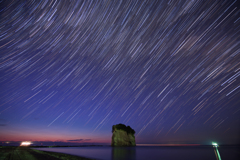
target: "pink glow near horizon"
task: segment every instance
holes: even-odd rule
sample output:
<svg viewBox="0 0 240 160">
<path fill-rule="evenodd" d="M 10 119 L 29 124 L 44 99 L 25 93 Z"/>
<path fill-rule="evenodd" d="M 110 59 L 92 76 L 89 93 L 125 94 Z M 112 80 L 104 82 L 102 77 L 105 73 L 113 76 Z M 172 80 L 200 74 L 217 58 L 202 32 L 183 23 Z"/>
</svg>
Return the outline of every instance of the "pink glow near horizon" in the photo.
<svg viewBox="0 0 240 160">
<path fill-rule="evenodd" d="M 200 144 L 135 144 L 138 146 L 198 146 L 202 144 Z"/>
<path fill-rule="evenodd" d="M 38 141 L 46 141 L 56 142 L 81 143 L 111 143 L 111 137 L 109 138 L 105 138 L 98 136 L 89 136 L 85 135 L 73 136 L 61 135 L 60 133 L 58 134 L 49 134 L 49 135 L 38 133 L 40 134 L 23 133 L 19 133 L 14 135 L 12 134 L 8 134 L 4 133 L 6 134 L 2 134 L 0 138 L 0 141 L 6 141 L 4 142 L 11 141 L 33 141 L 31 142 Z M 72 140 L 77 140 L 79 139 L 84 139 L 81 141 L 74 141 Z"/>
</svg>

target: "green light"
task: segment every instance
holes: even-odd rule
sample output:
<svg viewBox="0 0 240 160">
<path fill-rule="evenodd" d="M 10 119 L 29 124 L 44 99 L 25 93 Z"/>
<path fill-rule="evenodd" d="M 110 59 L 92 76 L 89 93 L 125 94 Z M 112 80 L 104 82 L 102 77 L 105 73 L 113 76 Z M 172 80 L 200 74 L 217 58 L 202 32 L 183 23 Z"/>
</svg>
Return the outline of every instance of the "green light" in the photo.
<svg viewBox="0 0 240 160">
<path fill-rule="evenodd" d="M 221 160 L 220 154 L 217 148 L 216 149 L 218 157 L 219 160 Z"/>
<path fill-rule="evenodd" d="M 217 147 L 218 147 L 218 144 L 216 142 L 212 142 L 212 145 L 216 148 L 214 149 L 217 159 L 220 160 L 221 160 L 220 154 Z"/>
</svg>

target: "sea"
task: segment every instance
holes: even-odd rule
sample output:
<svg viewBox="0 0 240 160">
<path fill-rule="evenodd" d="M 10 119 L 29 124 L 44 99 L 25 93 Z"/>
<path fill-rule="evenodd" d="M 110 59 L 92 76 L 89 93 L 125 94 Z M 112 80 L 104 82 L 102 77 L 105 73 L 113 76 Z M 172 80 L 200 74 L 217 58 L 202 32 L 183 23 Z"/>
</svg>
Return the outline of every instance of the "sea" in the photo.
<svg viewBox="0 0 240 160">
<path fill-rule="evenodd" d="M 100 160 L 240 160 L 240 146 L 221 146 L 217 147 L 211 146 L 146 146 L 126 147 L 122 147 L 100 146 L 87 146 L 85 147 L 64 147 L 42 148 L 34 148 L 34 149 L 53 152 L 58 152 L 63 153 L 95 159 Z"/>
</svg>

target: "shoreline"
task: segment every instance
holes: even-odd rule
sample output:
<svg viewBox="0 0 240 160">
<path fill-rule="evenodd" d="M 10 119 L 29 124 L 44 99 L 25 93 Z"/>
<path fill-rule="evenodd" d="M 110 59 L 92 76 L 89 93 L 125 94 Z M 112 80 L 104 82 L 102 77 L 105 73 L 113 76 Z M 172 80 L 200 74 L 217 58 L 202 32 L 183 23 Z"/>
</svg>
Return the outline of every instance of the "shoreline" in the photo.
<svg viewBox="0 0 240 160">
<path fill-rule="evenodd" d="M 94 159 L 83 157 L 84 156 L 79 156 L 62 153 L 56 152 L 43 151 L 34 149 L 29 147 L 22 147 L 16 146 L 18 147 L 12 146 L 1 146 L 0 149 L 0 159 L 9 160 L 17 159 L 32 160 L 41 160 L 43 159 L 48 160 L 52 159 L 50 160 L 92 160 Z"/>
</svg>

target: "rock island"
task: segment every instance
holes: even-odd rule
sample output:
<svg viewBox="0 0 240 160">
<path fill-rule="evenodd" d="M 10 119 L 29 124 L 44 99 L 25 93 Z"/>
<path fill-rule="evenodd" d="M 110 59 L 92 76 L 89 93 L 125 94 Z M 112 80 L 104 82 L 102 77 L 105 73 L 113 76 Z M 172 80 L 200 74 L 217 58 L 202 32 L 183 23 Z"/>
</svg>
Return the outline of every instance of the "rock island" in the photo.
<svg viewBox="0 0 240 160">
<path fill-rule="evenodd" d="M 135 139 L 135 135 L 134 137 L 135 131 L 129 126 L 127 126 L 123 124 L 116 124 L 118 125 L 113 125 L 112 128 L 112 139 L 111 146 L 136 146 Z"/>
</svg>

